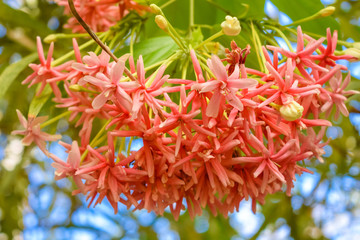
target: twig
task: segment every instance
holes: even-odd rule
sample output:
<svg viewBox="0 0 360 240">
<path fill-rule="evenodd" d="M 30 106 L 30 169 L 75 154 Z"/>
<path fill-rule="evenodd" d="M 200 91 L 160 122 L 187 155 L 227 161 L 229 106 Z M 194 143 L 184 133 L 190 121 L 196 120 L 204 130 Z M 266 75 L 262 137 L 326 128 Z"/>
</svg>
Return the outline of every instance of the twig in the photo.
<svg viewBox="0 0 360 240">
<path fill-rule="evenodd" d="M 68 0 L 68 3 L 71 11 L 74 16 L 82 26 L 89 34 L 100 47 L 109 54 L 111 58 L 113 58 L 115 62 L 118 62 L 118 59 L 111 51 L 98 37 L 92 30 L 85 22 L 80 16 L 77 12 L 74 5 L 73 0 Z M 135 77 L 133 76 L 127 67 L 125 67 L 124 71 L 125 73 L 131 80 L 136 81 Z"/>
</svg>

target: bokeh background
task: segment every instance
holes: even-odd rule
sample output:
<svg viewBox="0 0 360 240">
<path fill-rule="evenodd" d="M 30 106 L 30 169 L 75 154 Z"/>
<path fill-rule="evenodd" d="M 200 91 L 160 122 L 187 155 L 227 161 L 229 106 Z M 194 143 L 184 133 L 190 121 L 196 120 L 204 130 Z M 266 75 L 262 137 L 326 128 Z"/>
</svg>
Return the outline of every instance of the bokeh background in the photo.
<svg viewBox="0 0 360 240">
<path fill-rule="evenodd" d="M 14 109 L 18 109 L 26 113 L 34 92 L 19 83 L 31 72 L 28 68 L 20 74 L 0 101 L 0 239 L 27 239 L 31 240 L 54 239 L 156 239 L 166 240 L 187 239 L 317 239 L 356 240 L 360 239 L 360 104 L 354 96 L 348 103 L 351 112 L 349 118 L 342 117 L 327 129 L 326 136 L 332 138 L 331 144 L 325 147 L 324 164 L 314 161 L 305 161 L 314 174 L 304 174 L 298 177 L 291 197 L 287 197 L 283 192 L 267 197 L 265 206 L 258 206 L 258 213 L 252 214 L 250 203 L 243 201 L 239 211 L 231 214 L 227 218 L 211 216 L 207 211 L 201 216 L 192 221 L 186 211 L 181 214 L 179 221 L 175 222 L 170 213 L 160 216 L 144 211 L 133 212 L 121 206 L 118 214 L 114 215 L 112 209 L 106 201 L 95 208 L 88 208 L 84 197 L 72 196 L 73 184 L 66 179 L 55 182 L 51 161 L 36 148 L 23 148 L 20 138 L 10 135 L 11 131 L 19 127 Z M 198 23 L 211 24 L 220 23 L 226 12 L 241 16 L 243 10 L 241 3 L 249 4 L 249 17 L 273 19 L 284 25 L 312 14 L 325 6 L 336 6 L 336 11 L 330 21 L 317 20 L 303 25 L 304 30 L 323 35 L 328 24 L 339 30 L 341 39 L 351 42 L 360 42 L 360 2 L 347 0 L 298 0 L 294 1 L 282 0 L 224 0 L 212 1 L 224 9 L 216 11 L 216 17 L 207 11 L 216 5 L 203 0 L 196 0 L 194 20 Z M 0 76 L 7 66 L 20 60 L 36 50 L 35 36 L 44 37 L 51 33 L 70 32 L 61 28 L 68 18 L 62 15 L 63 9 L 51 1 L 41 0 L 0 0 Z M 187 25 L 182 14 L 187 15 L 188 8 L 180 8 L 186 0 L 177 0 L 166 8 L 165 12 L 177 28 L 181 28 Z M 360 89 L 360 62 L 347 64 L 352 74 L 352 89 Z M 56 54 L 69 51 L 71 46 L 69 40 L 56 42 Z M 56 128 L 57 133 L 71 132 L 71 126 L 65 121 L 60 121 Z M 54 143 L 49 146 L 50 151 L 66 158 L 66 154 L 60 145 Z M 140 147 L 141 142 L 134 142 L 132 149 Z M 70 136 L 64 135 L 63 141 L 71 141 Z M 277 39 L 280 45 L 287 47 L 281 39 Z M 201 4 L 207 4 L 204 9 Z M 224 46 L 229 43 L 224 40 Z"/>
</svg>

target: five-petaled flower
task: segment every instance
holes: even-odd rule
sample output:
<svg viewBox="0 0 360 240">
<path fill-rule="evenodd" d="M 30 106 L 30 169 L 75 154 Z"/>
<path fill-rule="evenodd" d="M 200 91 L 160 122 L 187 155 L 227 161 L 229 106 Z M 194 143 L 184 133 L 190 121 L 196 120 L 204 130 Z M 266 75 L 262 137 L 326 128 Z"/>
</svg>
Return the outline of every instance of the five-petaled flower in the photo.
<svg viewBox="0 0 360 240">
<path fill-rule="evenodd" d="M 45 154 L 48 154 L 48 150 L 46 148 L 46 142 L 49 141 L 56 141 L 60 139 L 61 139 L 61 135 L 51 135 L 45 132 L 41 132 L 41 123 L 42 123 L 48 119 L 48 116 L 36 117 L 29 116 L 27 120 L 18 109 L 16 111 L 21 124 L 25 129 L 26 130 L 16 130 L 11 132 L 13 133 L 10 133 L 14 135 L 21 134 L 19 135 L 24 135 L 22 142 L 25 146 L 28 146 L 34 142 Z"/>
</svg>

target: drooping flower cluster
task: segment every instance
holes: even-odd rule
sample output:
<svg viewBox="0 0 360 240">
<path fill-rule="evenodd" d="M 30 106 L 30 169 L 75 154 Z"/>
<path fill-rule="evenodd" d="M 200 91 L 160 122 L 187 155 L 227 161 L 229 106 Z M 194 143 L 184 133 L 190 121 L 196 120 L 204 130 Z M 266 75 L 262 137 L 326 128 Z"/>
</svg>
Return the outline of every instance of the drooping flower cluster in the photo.
<svg viewBox="0 0 360 240">
<path fill-rule="evenodd" d="M 43 60 L 41 45 L 38 45 L 41 64 L 49 66 L 46 71 L 52 73 L 49 78 L 41 78 L 41 72 L 34 68 L 33 83 L 45 84 L 55 82 L 63 84 L 64 91 L 56 97 L 57 107 L 66 109 L 71 112 L 69 120 L 76 122 L 76 127 L 80 126 L 79 138 L 71 144 L 61 143 L 69 152 L 68 159 L 64 161 L 53 154 L 49 154 L 54 161 L 56 180 L 71 176 L 79 188 L 74 192 L 86 195 L 90 205 L 101 203 L 105 196 L 116 210 L 119 202 L 135 209 L 146 209 L 161 215 L 168 207 L 176 219 L 186 206 L 190 216 L 200 215 L 203 208 L 208 207 L 215 215 L 219 212 L 225 216 L 239 208 L 240 202 L 251 198 L 255 212 L 257 202 L 263 204 L 266 195 L 281 191 L 286 184 L 289 196 L 297 173 L 311 172 L 299 164 L 301 160 L 315 158 L 322 160 L 323 146 L 327 144 L 323 139 L 326 127 L 332 124 L 323 118 L 322 111 L 329 115 L 334 107 L 336 118 L 341 112 L 345 117 L 349 114 L 345 105 L 346 97 L 358 92 L 345 90 L 350 80 L 349 72 L 343 79 L 342 70 L 348 71 L 345 67 L 336 63 L 337 59 L 350 59 L 352 56 L 334 56 L 337 35 L 327 32 L 327 46 L 323 47 L 324 38 L 316 40 L 304 35 L 299 27 L 296 53 L 272 46 L 264 47 L 266 73 L 244 66 L 251 47 L 240 49 L 233 41 L 224 60 L 215 55 L 208 59 L 206 68 L 201 67 L 194 50 L 190 52 L 196 79 L 174 79 L 164 74 L 167 66 L 162 66 L 147 77 L 142 57 L 135 63 L 133 58 L 126 55 L 120 58 L 118 62 L 110 62 L 110 57 L 104 52 L 98 55 L 90 53 L 82 58 L 75 41 L 74 46 L 76 61 L 53 68 Z M 125 150 L 125 137 L 129 142 L 141 138 L 143 145 L 138 151 Z M 92 123 L 98 118 L 107 123 L 96 133 Z M 127 61 L 135 81 L 124 74 Z M 47 61 L 51 61 L 50 53 Z"/>
<path fill-rule="evenodd" d="M 110 27 L 114 25 L 127 14 L 128 14 L 130 10 L 134 10 L 140 14 L 142 14 L 146 11 L 149 11 L 148 7 L 140 4 L 132 0 L 74 0 L 74 4 L 76 9 L 79 14 L 90 27 L 96 32 L 100 32 L 107 31 Z M 71 29 L 73 33 L 80 32 L 86 32 L 78 22 L 75 17 L 72 16 L 64 26 L 66 28 Z M 64 11 L 65 15 L 71 15 L 70 9 L 68 4 L 68 0 L 54 0 L 58 5 L 66 7 Z"/>
</svg>

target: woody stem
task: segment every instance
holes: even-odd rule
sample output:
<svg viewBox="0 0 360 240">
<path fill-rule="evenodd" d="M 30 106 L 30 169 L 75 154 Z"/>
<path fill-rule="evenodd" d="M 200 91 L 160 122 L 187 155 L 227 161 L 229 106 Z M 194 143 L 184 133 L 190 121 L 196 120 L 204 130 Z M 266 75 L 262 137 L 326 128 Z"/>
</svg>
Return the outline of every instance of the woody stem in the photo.
<svg viewBox="0 0 360 240">
<path fill-rule="evenodd" d="M 118 62 L 118 59 L 111 51 L 98 37 L 92 30 L 85 22 L 80 16 L 77 12 L 75 8 L 73 0 L 68 0 L 68 3 L 71 11 L 74 16 L 86 31 L 94 40 L 104 51 L 108 53 L 110 57 L 114 59 L 115 62 Z M 124 71 L 125 73 L 131 80 L 136 81 L 135 77 L 133 76 L 127 67 L 125 67 Z"/>
</svg>

